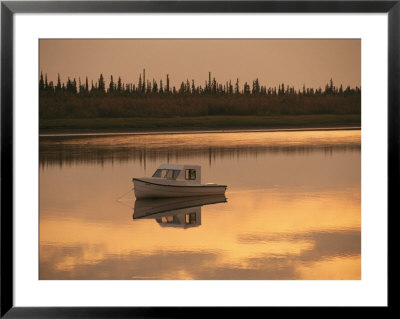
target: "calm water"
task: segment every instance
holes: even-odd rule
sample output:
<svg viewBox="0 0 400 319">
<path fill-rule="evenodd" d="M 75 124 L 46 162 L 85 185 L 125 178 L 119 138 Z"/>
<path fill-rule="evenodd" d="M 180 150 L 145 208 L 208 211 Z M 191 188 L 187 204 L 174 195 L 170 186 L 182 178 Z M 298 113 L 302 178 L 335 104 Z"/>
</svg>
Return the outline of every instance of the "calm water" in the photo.
<svg viewBox="0 0 400 319">
<path fill-rule="evenodd" d="M 287 279 L 361 279 L 361 130 L 344 131 L 229 133 L 103 136 L 81 137 L 40 137 L 40 279 Z M 225 197 L 196 199 L 189 203 L 179 199 L 168 201 L 136 201 L 132 189 L 132 177 L 150 176 L 161 163 L 198 164 L 202 166 L 202 183 L 212 182 L 229 185 Z"/>
</svg>

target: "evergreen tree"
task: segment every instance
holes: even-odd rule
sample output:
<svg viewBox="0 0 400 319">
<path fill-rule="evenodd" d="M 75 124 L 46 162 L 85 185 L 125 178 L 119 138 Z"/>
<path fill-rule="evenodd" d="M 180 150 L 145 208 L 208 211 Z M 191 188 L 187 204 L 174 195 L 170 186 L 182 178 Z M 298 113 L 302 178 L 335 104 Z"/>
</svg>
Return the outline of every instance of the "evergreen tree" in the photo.
<svg viewBox="0 0 400 319">
<path fill-rule="evenodd" d="M 145 70 L 144 68 L 143 71 L 143 82 L 142 93 L 145 93 L 146 87 L 145 71 Z"/>
<path fill-rule="evenodd" d="M 153 81 L 153 88 L 152 92 L 154 93 L 158 93 L 158 86 L 156 81 L 155 80 L 154 78 Z"/>
<path fill-rule="evenodd" d="M 151 93 L 152 87 L 151 86 L 151 82 L 149 81 L 147 81 L 147 84 L 146 93 Z"/>
<path fill-rule="evenodd" d="M 170 91 L 170 83 L 169 74 L 167 74 L 166 77 L 166 93 L 169 93 Z"/>
<path fill-rule="evenodd" d="M 113 80 L 113 76 L 111 74 L 110 79 L 109 87 L 108 91 L 109 93 L 113 93 L 115 89 L 115 85 Z"/>
<path fill-rule="evenodd" d="M 75 78 L 74 78 L 72 82 L 72 93 L 75 94 L 77 93 L 77 82 Z"/>
<path fill-rule="evenodd" d="M 67 79 L 66 90 L 68 93 L 72 93 L 73 89 L 72 88 L 72 82 L 69 77 Z"/>
<path fill-rule="evenodd" d="M 179 91 L 180 95 L 181 94 L 185 93 L 185 86 L 184 82 L 181 82 L 180 88 Z"/>
<path fill-rule="evenodd" d="M 48 88 L 48 83 L 47 74 L 46 72 L 45 77 L 44 90 L 47 90 Z"/>
<path fill-rule="evenodd" d="M 78 81 L 79 85 L 78 88 L 79 86 L 79 92 L 81 95 L 84 91 L 84 89 L 81 83 L 80 77 L 78 77 Z"/>
<path fill-rule="evenodd" d="M 104 79 L 102 74 L 100 74 L 100 77 L 98 81 L 98 88 L 99 92 L 104 93 L 105 93 L 105 84 Z"/>
<path fill-rule="evenodd" d="M 57 83 L 56 87 L 56 91 L 58 92 L 62 90 L 61 82 L 60 78 L 60 74 L 58 73 Z"/>
<path fill-rule="evenodd" d="M 122 84 L 121 77 L 118 78 L 117 90 L 120 94 L 123 90 L 121 89 L 123 88 Z"/>
<path fill-rule="evenodd" d="M 190 94 L 190 84 L 188 79 L 187 78 L 185 89 L 185 93 Z"/>
<path fill-rule="evenodd" d="M 142 89 L 142 78 L 140 73 L 139 77 L 138 86 L 138 91 L 139 93 Z"/>
<path fill-rule="evenodd" d="M 40 76 L 39 85 L 39 89 L 40 91 L 44 90 L 45 84 L 44 85 L 43 73 L 41 72 Z"/>
<path fill-rule="evenodd" d="M 238 77 L 236 82 L 235 89 L 235 94 L 239 94 L 239 81 Z"/>
</svg>

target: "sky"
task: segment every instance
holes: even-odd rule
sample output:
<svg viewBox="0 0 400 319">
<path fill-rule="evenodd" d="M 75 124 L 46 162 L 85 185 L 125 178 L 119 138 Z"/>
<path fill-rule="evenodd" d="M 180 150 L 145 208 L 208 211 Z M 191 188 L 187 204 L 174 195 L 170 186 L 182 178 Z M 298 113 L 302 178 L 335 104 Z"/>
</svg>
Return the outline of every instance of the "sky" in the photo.
<svg viewBox="0 0 400 319">
<path fill-rule="evenodd" d="M 115 82 L 120 76 L 124 83 L 137 83 L 141 72 L 146 68 L 146 79 L 162 80 L 165 86 L 165 78 L 168 73 L 172 86 L 179 86 L 181 82 L 194 79 L 195 83 L 203 86 L 208 77 L 208 71 L 220 84 L 230 80 L 234 83 L 238 77 L 241 87 L 245 81 L 249 83 L 258 78 L 262 86 L 273 87 L 283 83 L 299 89 L 303 87 L 324 88 L 331 78 L 336 86 L 361 86 L 361 39 L 355 39 L 103 39 L 40 39 L 39 44 L 39 73 L 47 74 L 48 80 L 56 83 L 58 72 L 63 83 L 69 78 L 84 81 L 87 75 L 90 81 L 97 81 L 101 72 L 107 84 L 112 74 Z"/>
</svg>

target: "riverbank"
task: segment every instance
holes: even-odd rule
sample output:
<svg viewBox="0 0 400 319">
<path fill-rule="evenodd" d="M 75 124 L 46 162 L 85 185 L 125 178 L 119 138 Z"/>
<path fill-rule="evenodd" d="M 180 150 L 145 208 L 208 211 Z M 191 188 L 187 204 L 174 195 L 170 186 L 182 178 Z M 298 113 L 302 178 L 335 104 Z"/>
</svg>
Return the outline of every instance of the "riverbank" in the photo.
<svg viewBox="0 0 400 319">
<path fill-rule="evenodd" d="M 39 131 L 40 135 L 78 134 L 102 134 L 157 133 L 211 132 L 244 131 L 292 130 L 307 130 L 336 129 L 340 128 L 347 129 L 359 129 L 361 125 L 361 116 L 358 114 L 347 114 L 343 115 L 331 114 L 317 114 L 319 115 L 255 116 L 214 116 L 192 117 L 154 118 L 107 118 L 77 119 L 41 119 L 39 122 Z"/>
</svg>

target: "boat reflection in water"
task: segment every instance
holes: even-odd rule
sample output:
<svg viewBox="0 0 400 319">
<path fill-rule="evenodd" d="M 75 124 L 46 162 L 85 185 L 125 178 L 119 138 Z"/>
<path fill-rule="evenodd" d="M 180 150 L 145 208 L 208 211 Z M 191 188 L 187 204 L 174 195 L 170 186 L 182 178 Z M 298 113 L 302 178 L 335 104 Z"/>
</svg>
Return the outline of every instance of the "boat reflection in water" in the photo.
<svg viewBox="0 0 400 319">
<path fill-rule="evenodd" d="M 201 225 L 201 206 L 227 202 L 225 195 L 214 195 L 212 196 L 180 197 L 174 198 L 142 199 L 137 199 L 135 202 L 133 219 L 155 219 L 158 224 L 162 227 L 171 227 L 184 228 L 195 227 Z"/>
</svg>

